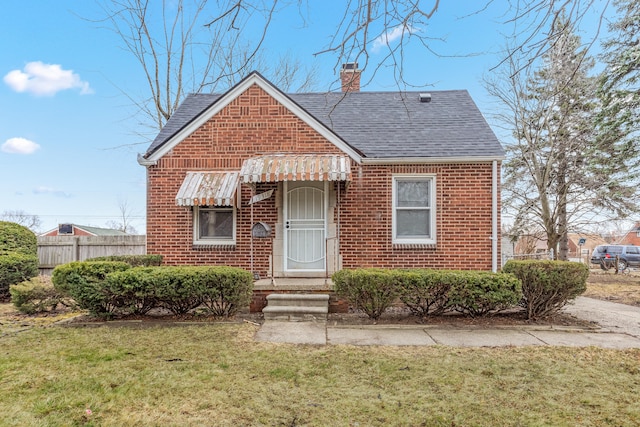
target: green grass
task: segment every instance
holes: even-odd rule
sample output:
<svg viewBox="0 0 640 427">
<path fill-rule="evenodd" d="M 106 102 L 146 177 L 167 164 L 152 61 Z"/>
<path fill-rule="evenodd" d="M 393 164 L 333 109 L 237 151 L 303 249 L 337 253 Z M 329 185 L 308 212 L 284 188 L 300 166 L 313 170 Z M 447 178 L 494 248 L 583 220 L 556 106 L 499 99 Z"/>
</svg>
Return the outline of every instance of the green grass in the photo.
<svg viewBox="0 0 640 427">
<path fill-rule="evenodd" d="M 436 347 L 388 347 L 302 346 L 253 342 L 256 327 L 249 324 L 214 324 L 199 326 L 137 329 L 129 328 L 37 328 L 0 338 L 0 425 L 33 426 L 101 425 L 110 426 L 158 425 L 273 426 L 571 426 L 631 426 L 640 424 L 640 350 L 617 351 L 594 348 L 582 349 L 543 347 L 479 349 Z"/>
</svg>

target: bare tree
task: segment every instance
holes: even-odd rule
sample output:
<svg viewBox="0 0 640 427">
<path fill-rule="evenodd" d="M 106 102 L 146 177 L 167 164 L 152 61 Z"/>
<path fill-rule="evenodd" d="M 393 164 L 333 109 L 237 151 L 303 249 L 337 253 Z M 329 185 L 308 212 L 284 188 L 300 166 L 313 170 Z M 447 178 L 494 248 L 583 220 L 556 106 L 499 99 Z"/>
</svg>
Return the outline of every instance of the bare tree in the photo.
<svg viewBox="0 0 640 427">
<path fill-rule="evenodd" d="M 13 222 L 19 224 L 28 228 L 35 233 L 40 232 L 40 228 L 42 225 L 41 220 L 38 215 L 33 215 L 29 214 L 22 210 L 6 210 L 8 211 L 3 211 L 0 217 L 3 221 Z"/>
<path fill-rule="evenodd" d="M 249 73 L 258 64 L 263 64 L 266 60 L 261 48 L 279 0 L 227 0 L 215 2 L 206 0 L 180 0 L 159 2 L 147 0 L 100 0 L 105 16 L 104 21 L 122 40 L 126 51 L 130 52 L 138 62 L 147 83 L 148 95 L 138 98 L 125 92 L 129 99 L 152 124 L 151 128 L 157 131 L 163 126 L 189 92 L 213 91 L 220 85 L 227 88 Z M 285 84 L 284 91 L 293 88 L 298 82 L 303 89 L 313 84 L 313 70 L 300 77 L 306 70 L 300 62 L 285 55 L 280 57 L 279 64 L 272 67 L 279 83 Z M 249 39 L 243 31 L 247 28 L 259 28 L 257 39 Z"/>
<path fill-rule="evenodd" d="M 270 70 L 275 83 L 284 90 L 307 90 L 310 86 L 310 76 L 296 77 L 304 72 L 300 62 L 282 55 L 277 65 L 261 51 L 275 15 L 288 7 L 297 7 L 303 21 L 309 6 L 306 1 L 264 0 L 220 0 L 215 2 L 207 0 L 98 0 L 106 15 L 104 21 L 123 41 L 125 50 L 131 53 L 139 63 L 147 83 L 146 95 L 139 96 L 124 91 L 143 116 L 150 119 L 154 131 L 160 129 L 177 108 L 187 92 L 215 91 L 220 86 L 229 87 L 254 69 Z M 350 0 L 336 8 L 335 29 L 328 45 L 315 52 L 316 56 L 330 56 L 335 58 L 335 74 L 344 62 L 358 62 L 361 70 L 366 70 L 370 82 L 381 69 L 392 69 L 398 87 L 423 86 L 429 82 L 408 82 L 404 75 L 405 51 L 410 43 L 418 44 L 427 52 L 442 56 L 434 47 L 434 40 L 442 41 L 440 35 L 427 32 L 429 20 L 436 19 L 441 0 Z M 510 30 L 504 32 L 518 42 L 518 51 L 526 53 L 529 58 L 538 58 L 552 47 L 555 39 L 548 32 L 558 18 L 561 9 L 566 9 L 571 22 L 578 23 L 588 11 L 599 8 L 602 15 L 609 1 L 585 0 L 512 0 L 504 3 L 503 22 Z M 472 15 L 484 13 L 493 0 L 480 2 Z"/>
<path fill-rule="evenodd" d="M 107 222 L 106 225 L 109 228 L 127 233 L 128 234 L 136 234 L 137 230 L 133 227 L 132 223 L 132 219 L 134 215 L 131 207 L 126 199 L 119 199 L 118 202 L 119 214 L 119 218 L 117 221 L 113 220 Z"/>
<path fill-rule="evenodd" d="M 373 79 L 378 71 L 383 68 L 392 68 L 397 83 L 399 87 L 416 85 L 406 80 L 404 70 L 406 48 L 411 42 L 420 45 L 426 52 L 439 56 L 452 56 L 451 52 L 439 51 L 434 42 L 444 41 L 442 35 L 429 33 L 429 21 L 436 19 L 440 5 L 440 0 L 352 0 L 347 3 L 328 46 L 314 54 L 319 55 L 330 54 L 336 57 L 336 71 L 344 62 L 357 61 L 362 69 L 369 69 L 369 81 Z M 595 42 L 609 2 L 596 0 L 513 0 L 504 3 L 502 18 L 505 37 L 510 38 L 517 47 L 513 52 L 517 51 L 531 61 L 522 63 L 522 68 L 513 71 L 518 72 L 524 69 L 551 49 L 556 39 L 549 29 L 553 28 L 562 13 L 566 14 L 570 22 L 579 25 L 589 12 L 595 12 L 599 17 L 598 28 L 590 43 Z M 461 18 L 484 13 L 493 1 L 487 0 L 478 4 L 476 10 Z M 509 60 L 508 53 L 496 67 Z M 379 50 L 383 55 L 372 55 Z"/>
</svg>

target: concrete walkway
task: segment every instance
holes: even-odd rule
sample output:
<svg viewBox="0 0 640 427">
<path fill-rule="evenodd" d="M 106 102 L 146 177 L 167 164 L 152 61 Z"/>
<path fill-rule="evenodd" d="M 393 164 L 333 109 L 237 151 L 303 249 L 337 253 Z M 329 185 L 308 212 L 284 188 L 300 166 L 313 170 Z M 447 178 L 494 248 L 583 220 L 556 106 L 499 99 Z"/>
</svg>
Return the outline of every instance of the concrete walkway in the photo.
<svg viewBox="0 0 640 427">
<path fill-rule="evenodd" d="M 564 327 L 558 326 L 528 326 L 498 327 L 490 329 L 479 327 L 463 327 L 384 325 L 331 325 L 324 322 L 300 322 L 266 321 L 255 336 L 256 341 L 300 344 L 323 345 L 331 344 L 360 345 L 419 346 L 440 345 L 462 347 L 492 347 L 537 345 L 583 347 L 593 346 L 615 349 L 640 348 L 640 308 L 582 297 L 578 297 L 574 305 L 565 308 L 567 312 L 581 319 L 597 322 L 602 327 L 598 328 Z"/>
<path fill-rule="evenodd" d="M 613 332 L 627 334 L 635 337 L 640 338 L 640 307 L 638 307 L 584 297 L 578 297 L 572 305 L 566 306 L 564 311 L 578 318 L 597 322 L 600 326 Z"/>
</svg>

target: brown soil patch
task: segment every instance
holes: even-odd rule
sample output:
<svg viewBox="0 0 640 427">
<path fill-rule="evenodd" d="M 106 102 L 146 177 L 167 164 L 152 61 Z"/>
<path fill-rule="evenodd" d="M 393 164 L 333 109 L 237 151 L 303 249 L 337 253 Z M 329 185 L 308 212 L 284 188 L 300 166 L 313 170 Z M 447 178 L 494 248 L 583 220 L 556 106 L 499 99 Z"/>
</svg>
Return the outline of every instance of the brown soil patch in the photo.
<svg viewBox="0 0 640 427">
<path fill-rule="evenodd" d="M 635 306 L 640 306 L 640 272 L 634 271 L 622 274 L 615 274 L 610 271 L 605 272 L 592 270 L 587 281 L 587 289 L 583 296 Z"/>
<path fill-rule="evenodd" d="M 328 313 L 328 323 L 334 325 L 438 325 L 452 327 L 506 327 L 540 325 L 571 326 L 580 327 L 593 327 L 597 324 L 576 318 L 570 315 L 561 313 L 547 318 L 534 321 L 526 319 L 525 313 L 521 308 L 474 318 L 460 313 L 451 313 L 423 318 L 412 315 L 407 309 L 399 307 L 391 307 L 376 323 L 360 312 L 338 313 Z M 222 318 L 200 314 L 175 315 L 158 310 L 147 315 L 121 316 L 108 321 L 114 324 L 134 324 L 139 325 L 143 322 L 147 326 L 159 325 L 172 323 L 244 322 L 262 324 L 264 320 L 262 313 L 239 313 L 231 318 Z M 92 324 L 104 322 L 104 320 L 93 318 L 87 315 L 82 315 L 71 319 L 70 323 Z"/>
</svg>

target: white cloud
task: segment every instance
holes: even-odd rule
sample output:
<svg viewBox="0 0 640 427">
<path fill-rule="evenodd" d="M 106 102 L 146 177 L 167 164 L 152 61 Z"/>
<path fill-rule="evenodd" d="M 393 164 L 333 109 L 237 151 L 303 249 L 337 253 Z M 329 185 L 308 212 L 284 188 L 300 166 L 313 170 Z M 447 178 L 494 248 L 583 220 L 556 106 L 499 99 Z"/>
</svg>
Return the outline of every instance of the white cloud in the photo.
<svg viewBox="0 0 640 427">
<path fill-rule="evenodd" d="M 12 154 L 31 154 L 40 148 L 40 145 L 34 142 L 24 138 L 17 137 L 15 138 L 11 138 L 4 142 L 0 148 L 4 152 Z"/>
<path fill-rule="evenodd" d="M 33 190 L 34 195 L 35 194 L 47 194 L 52 195 L 56 197 L 70 198 L 73 197 L 72 194 L 66 192 L 62 190 L 57 190 L 57 189 L 45 186 L 39 186 Z"/>
<path fill-rule="evenodd" d="M 409 26 L 404 25 L 400 25 L 383 34 L 374 40 L 372 50 L 373 53 L 377 53 L 384 47 L 399 39 L 407 33 L 410 34 L 416 30 Z"/>
<path fill-rule="evenodd" d="M 23 71 L 19 70 L 13 70 L 4 76 L 4 82 L 16 92 L 27 92 L 39 96 L 53 96 L 59 91 L 71 89 L 79 89 L 81 94 L 90 94 L 94 92 L 90 87 L 88 82 L 81 80 L 79 75 L 70 70 L 63 70 L 60 64 L 45 64 L 39 61 L 26 63 Z"/>
</svg>

